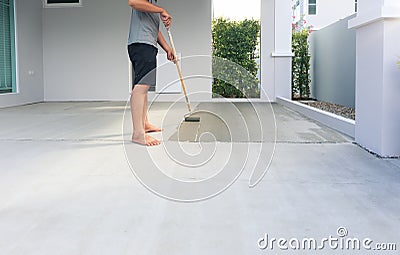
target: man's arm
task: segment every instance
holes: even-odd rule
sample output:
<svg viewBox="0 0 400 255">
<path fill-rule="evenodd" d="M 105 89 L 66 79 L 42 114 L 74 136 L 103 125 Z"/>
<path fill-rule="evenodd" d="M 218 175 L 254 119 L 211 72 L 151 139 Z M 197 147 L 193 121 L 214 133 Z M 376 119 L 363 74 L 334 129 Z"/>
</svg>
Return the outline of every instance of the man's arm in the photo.
<svg viewBox="0 0 400 255">
<path fill-rule="evenodd" d="M 158 43 L 164 50 L 167 54 L 167 56 L 168 60 L 173 61 L 175 61 L 175 56 L 173 51 L 171 47 L 169 46 L 161 32 L 159 30 L 158 34 L 158 38 L 157 39 Z"/>
<path fill-rule="evenodd" d="M 160 16 L 162 21 L 166 27 L 170 27 L 172 18 L 170 14 L 164 9 L 147 1 L 148 0 L 128 0 L 128 5 L 137 10 L 143 12 L 160 13 Z"/>
<path fill-rule="evenodd" d="M 133 8 L 139 11 L 144 12 L 161 13 L 165 11 L 164 9 L 151 3 L 146 0 L 128 0 L 128 4 Z"/>
</svg>

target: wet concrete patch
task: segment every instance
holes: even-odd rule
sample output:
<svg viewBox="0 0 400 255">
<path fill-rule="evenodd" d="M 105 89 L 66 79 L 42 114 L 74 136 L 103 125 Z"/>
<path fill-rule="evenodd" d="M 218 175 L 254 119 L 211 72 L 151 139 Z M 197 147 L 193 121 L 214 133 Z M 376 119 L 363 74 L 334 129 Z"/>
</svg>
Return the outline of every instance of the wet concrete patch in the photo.
<svg viewBox="0 0 400 255">
<path fill-rule="evenodd" d="M 207 142 L 215 141 L 224 142 L 252 142 L 275 141 L 275 124 L 274 115 L 270 104 L 233 103 L 228 102 L 222 103 L 202 103 L 197 106 L 193 116 L 198 116 L 201 118 L 200 123 L 181 122 L 177 130 L 168 140 L 172 141 Z"/>
<path fill-rule="evenodd" d="M 198 111 L 190 116 L 196 117 L 200 117 L 200 122 L 192 122 L 182 121 L 178 128 L 177 132 L 173 134 L 169 140 L 171 141 L 190 142 L 212 142 L 216 141 L 225 142 L 232 142 L 232 138 L 231 134 L 230 129 L 225 121 L 220 117 L 213 113 L 205 111 Z"/>
<path fill-rule="evenodd" d="M 296 112 L 276 104 L 263 103 L 235 102 L 225 102 L 223 103 L 201 103 L 196 106 L 195 112 L 199 112 L 201 119 L 200 123 L 182 123 L 176 129 L 169 133 L 166 140 L 175 141 L 184 141 L 195 142 L 199 141 L 242 142 L 268 142 L 272 143 L 276 141 L 281 142 L 289 141 L 296 142 L 332 142 L 336 143 L 347 142 L 351 142 L 351 139 L 321 124 L 306 118 Z M 198 140 L 200 136 L 203 140 Z"/>
<path fill-rule="evenodd" d="M 275 141 L 275 124 L 274 115 L 270 104 L 257 104 L 225 102 L 223 103 L 201 103 L 196 108 L 193 116 L 200 116 L 200 123 L 181 122 L 175 133 L 169 138 L 170 141 L 209 142 L 213 141 L 226 142 L 252 142 Z"/>
</svg>

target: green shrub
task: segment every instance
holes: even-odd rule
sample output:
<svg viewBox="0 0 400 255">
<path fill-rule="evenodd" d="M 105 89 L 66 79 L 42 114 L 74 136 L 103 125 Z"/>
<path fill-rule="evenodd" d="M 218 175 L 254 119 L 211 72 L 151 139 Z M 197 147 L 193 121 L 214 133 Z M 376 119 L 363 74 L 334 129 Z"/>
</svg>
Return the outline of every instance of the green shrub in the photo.
<svg viewBox="0 0 400 255">
<path fill-rule="evenodd" d="M 309 30 L 305 29 L 301 31 L 293 31 L 292 36 L 292 50 L 294 54 L 292 65 L 292 99 L 308 99 L 310 96 L 310 84 L 311 80 L 310 77 L 310 61 L 309 44 L 308 42 Z"/>
<path fill-rule="evenodd" d="M 213 54 L 213 93 L 220 96 L 232 98 L 255 97 L 259 97 L 260 93 L 258 87 L 259 81 L 256 77 L 259 67 L 256 61 L 259 56 L 256 52 L 259 44 L 260 30 L 260 22 L 255 20 L 231 21 L 223 18 L 214 19 L 212 24 Z M 225 59 L 233 62 L 236 64 L 225 64 L 228 63 L 220 60 Z M 248 72 L 243 72 L 244 69 Z"/>
</svg>

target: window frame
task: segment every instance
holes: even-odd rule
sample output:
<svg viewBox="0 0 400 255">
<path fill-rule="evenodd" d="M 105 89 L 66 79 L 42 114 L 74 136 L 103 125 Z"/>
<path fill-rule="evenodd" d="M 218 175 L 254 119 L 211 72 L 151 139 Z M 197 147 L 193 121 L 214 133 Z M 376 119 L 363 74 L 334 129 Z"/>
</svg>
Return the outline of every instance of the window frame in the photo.
<svg viewBox="0 0 400 255">
<path fill-rule="evenodd" d="M 0 90 L 0 95 L 2 95 L 13 94 L 18 93 L 18 85 L 17 87 L 18 79 L 17 46 L 16 16 L 16 7 L 15 0 L 10 0 L 9 3 L 10 12 L 8 17 L 10 20 L 9 19 L 10 25 L 9 23 L 10 35 L 9 41 L 10 45 L 10 49 L 11 75 L 11 86 L 7 87 L 3 90 Z M 7 90 L 12 90 L 10 91 Z"/>
<path fill-rule="evenodd" d="M 308 2 L 308 6 L 307 11 L 308 15 L 317 15 L 317 0 L 315 0 L 315 3 L 310 3 L 310 0 Z M 314 7 L 315 9 L 315 13 L 311 13 L 310 11 L 310 7 Z"/>
<path fill-rule="evenodd" d="M 77 3 L 48 3 L 48 0 L 43 0 L 43 7 L 46 8 L 58 8 L 75 7 L 83 7 L 82 0 L 77 0 Z"/>
</svg>

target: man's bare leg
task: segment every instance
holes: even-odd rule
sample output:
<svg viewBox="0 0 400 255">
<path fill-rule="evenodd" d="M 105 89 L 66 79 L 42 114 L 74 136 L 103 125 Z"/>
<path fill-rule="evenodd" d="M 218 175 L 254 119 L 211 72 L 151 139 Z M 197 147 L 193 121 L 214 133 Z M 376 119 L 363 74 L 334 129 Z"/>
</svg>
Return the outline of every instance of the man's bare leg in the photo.
<svg viewBox="0 0 400 255">
<path fill-rule="evenodd" d="M 131 110 L 134 132 L 132 137 L 132 141 L 136 143 L 148 146 L 152 146 L 159 145 L 161 142 L 145 133 L 145 126 L 147 107 L 147 100 L 148 85 L 135 85 L 131 95 L 131 101 L 130 99 L 131 106 Z"/>
<path fill-rule="evenodd" d="M 147 110 L 148 94 L 146 94 L 145 103 L 146 104 L 144 110 L 145 122 L 144 126 L 145 128 L 145 132 L 148 133 L 157 132 L 161 132 L 162 130 L 162 129 L 156 126 L 151 124 L 148 119 Z"/>
<path fill-rule="evenodd" d="M 146 115 L 145 131 L 146 133 L 161 132 L 162 130 L 162 129 L 154 125 L 150 124 L 147 116 Z"/>
</svg>

